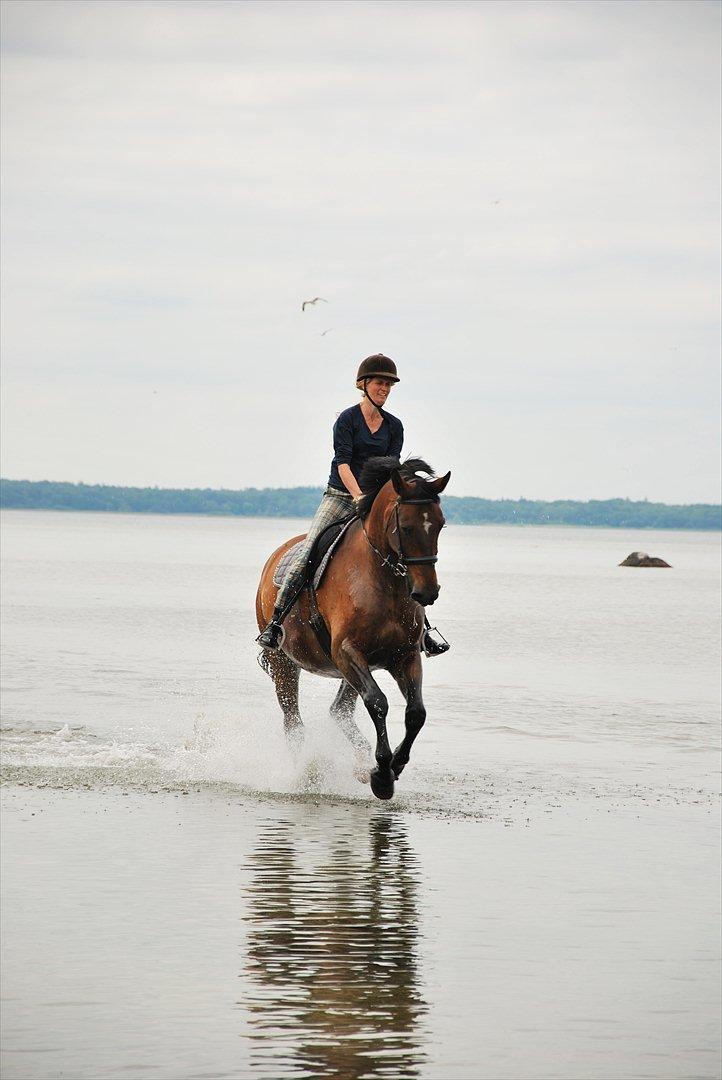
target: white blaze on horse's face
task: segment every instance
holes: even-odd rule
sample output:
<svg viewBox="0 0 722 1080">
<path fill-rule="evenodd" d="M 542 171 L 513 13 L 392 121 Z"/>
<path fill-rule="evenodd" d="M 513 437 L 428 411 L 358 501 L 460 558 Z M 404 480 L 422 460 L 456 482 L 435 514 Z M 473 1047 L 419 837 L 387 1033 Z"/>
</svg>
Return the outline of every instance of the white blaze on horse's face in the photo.
<svg viewBox="0 0 722 1080">
<path fill-rule="evenodd" d="M 429 531 L 431 527 L 431 522 L 429 521 L 429 517 L 428 512 L 425 511 L 423 515 L 424 520 L 423 527 L 428 536 Z"/>
</svg>

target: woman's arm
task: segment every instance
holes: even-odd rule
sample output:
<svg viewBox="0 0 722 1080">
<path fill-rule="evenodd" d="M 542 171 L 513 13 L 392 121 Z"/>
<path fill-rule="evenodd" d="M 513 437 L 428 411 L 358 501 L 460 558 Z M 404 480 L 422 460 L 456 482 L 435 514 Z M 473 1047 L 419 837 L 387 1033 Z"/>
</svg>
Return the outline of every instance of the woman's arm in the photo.
<svg viewBox="0 0 722 1080">
<path fill-rule="evenodd" d="M 354 499 L 358 498 L 361 494 L 361 490 L 351 469 L 349 464 L 353 456 L 354 435 L 353 426 L 350 414 L 351 410 L 345 410 L 337 419 L 333 429 L 333 438 L 336 464 L 339 476 L 342 482 Z"/>
<path fill-rule="evenodd" d="M 395 417 L 395 423 L 393 428 L 390 442 L 389 455 L 400 458 L 403 445 L 404 432 L 402 423 Z"/>
<path fill-rule="evenodd" d="M 362 493 L 360 488 L 348 464 L 340 464 L 337 466 L 339 476 L 347 489 L 354 499 L 360 497 Z"/>
</svg>

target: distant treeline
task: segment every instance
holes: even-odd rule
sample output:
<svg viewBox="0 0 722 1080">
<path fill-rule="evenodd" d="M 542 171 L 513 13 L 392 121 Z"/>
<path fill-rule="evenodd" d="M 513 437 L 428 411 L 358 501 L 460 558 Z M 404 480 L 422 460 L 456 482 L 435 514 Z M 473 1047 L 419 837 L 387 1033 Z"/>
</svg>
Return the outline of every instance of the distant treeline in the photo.
<svg viewBox="0 0 722 1080">
<path fill-rule="evenodd" d="M 322 489 L 316 487 L 248 489 L 239 490 L 136 488 L 43 481 L 36 482 L 1 479 L 0 484 L 0 504 L 3 508 L 174 514 L 196 514 L 273 517 L 311 517 L 317 508 Z M 484 498 L 443 496 L 444 514 L 449 522 L 467 524 L 569 525 L 610 527 L 718 530 L 722 527 L 722 506 L 709 504 L 675 505 L 617 499 L 587 501 L 489 500 Z"/>
</svg>

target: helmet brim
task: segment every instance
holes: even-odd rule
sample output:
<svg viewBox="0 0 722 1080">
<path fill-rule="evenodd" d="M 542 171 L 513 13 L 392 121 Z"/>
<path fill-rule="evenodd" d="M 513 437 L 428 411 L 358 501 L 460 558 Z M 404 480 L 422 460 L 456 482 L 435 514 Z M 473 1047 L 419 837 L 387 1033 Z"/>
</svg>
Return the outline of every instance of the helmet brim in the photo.
<svg viewBox="0 0 722 1080">
<path fill-rule="evenodd" d="M 390 381 L 394 383 L 400 382 L 400 378 L 384 371 L 377 371 L 375 372 L 367 372 L 358 378 L 356 382 L 362 382 L 368 379 L 376 377 L 382 378 Z"/>
</svg>

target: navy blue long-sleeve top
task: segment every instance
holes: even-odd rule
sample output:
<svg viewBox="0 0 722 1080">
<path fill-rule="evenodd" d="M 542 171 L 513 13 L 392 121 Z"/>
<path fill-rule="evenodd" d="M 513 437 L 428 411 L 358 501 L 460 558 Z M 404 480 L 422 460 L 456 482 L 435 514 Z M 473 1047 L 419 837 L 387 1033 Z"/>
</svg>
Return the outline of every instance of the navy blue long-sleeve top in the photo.
<svg viewBox="0 0 722 1080">
<path fill-rule="evenodd" d="M 390 456 L 400 457 L 403 443 L 403 425 L 399 419 L 385 411 L 382 412 L 383 422 L 375 433 L 370 432 L 359 403 L 340 413 L 334 425 L 333 432 L 334 455 L 328 482 L 330 486 L 345 492 L 346 488 L 338 473 L 338 465 L 348 464 L 355 478 L 359 481 L 362 468 L 367 459 L 373 456 Z"/>
</svg>

